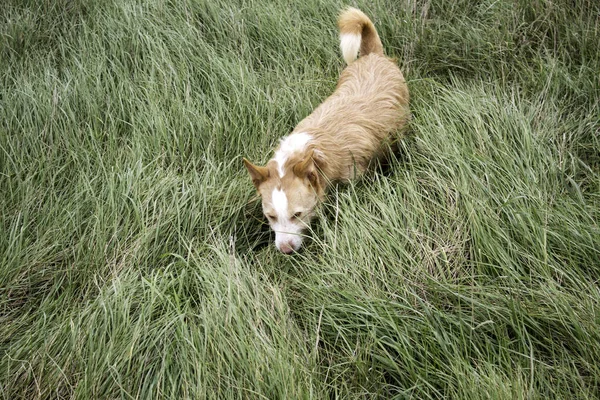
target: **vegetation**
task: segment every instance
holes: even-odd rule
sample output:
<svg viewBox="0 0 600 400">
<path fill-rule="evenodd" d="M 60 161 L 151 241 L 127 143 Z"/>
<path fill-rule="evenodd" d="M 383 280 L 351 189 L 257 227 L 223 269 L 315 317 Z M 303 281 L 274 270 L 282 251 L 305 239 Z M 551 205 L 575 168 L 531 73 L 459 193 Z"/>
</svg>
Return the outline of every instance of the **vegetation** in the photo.
<svg viewBox="0 0 600 400">
<path fill-rule="evenodd" d="M 35 398 L 344 398 L 570 398 L 600 397 L 600 78 L 600 6 L 596 0 L 368 1 L 352 2 L 373 18 L 388 55 L 398 59 L 411 89 L 412 125 L 390 165 L 357 182 L 332 188 L 302 253 L 287 257 L 277 252 L 241 158 L 266 162 L 277 142 L 333 90 L 342 67 L 335 20 L 344 3 L 335 0 L 295 2 L 236 0 L 4 0 L 0 7 L 0 392 L 2 399 Z"/>
</svg>

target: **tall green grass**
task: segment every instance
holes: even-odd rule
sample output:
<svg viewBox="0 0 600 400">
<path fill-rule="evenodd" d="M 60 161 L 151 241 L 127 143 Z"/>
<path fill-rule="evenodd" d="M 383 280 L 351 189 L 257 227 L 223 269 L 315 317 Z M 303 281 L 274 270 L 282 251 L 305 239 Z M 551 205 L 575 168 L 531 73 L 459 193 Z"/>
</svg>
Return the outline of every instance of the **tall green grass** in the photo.
<svg viewBox="0 0 600 400">
<path fill-rule="evenodd" d="M 397 58 L 409 82 L 413 116 L 408 133 L 386 171 L 378 170 L 358 182 L 332 188 L 303 252 L 290 257 L 278 254 L 240 157 L 266 162 L 274 145 L 333 90 L 343 65 L 338 49 L 335 19 L 344 2 L 311 0 L 293 5 L 267 1 L 4 0 L 0 8 L 0 397 L 9 398 L 597 398 L 600 394 L 600 226 L 600 7 L 595 1 L 387 1 L 351 3 L 372 16 L 389 56 Z"/>
</svg>

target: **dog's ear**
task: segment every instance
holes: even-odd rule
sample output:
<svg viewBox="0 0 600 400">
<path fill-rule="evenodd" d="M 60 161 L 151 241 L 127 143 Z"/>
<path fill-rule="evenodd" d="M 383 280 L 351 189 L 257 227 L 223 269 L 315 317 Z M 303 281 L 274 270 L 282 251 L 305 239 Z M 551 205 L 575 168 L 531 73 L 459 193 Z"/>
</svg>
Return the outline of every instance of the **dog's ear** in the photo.
<svg viewBox="0 0 600 400">
<path fill-rule="evenodd" d="M 306 156 L 293 167 L 293 171 L 295 175 L 299 177 L 308 179 L 311 184 L 315 187 L 321 187 L 321 178 L 319 172 L 319 170 L 323 161 L 322 153 L 318 150 L 312 150 L 307 152 Z"/>
<path fill-rule="evenodd" d="M 269 171 L 268 168 L 254 165 L 249 161 L 245 158 L 243 158 L 243 162 L 249 173 L 253 183 L 257 189 L 264 181 L 268 179 L 269 175 Z"/>
</svg>

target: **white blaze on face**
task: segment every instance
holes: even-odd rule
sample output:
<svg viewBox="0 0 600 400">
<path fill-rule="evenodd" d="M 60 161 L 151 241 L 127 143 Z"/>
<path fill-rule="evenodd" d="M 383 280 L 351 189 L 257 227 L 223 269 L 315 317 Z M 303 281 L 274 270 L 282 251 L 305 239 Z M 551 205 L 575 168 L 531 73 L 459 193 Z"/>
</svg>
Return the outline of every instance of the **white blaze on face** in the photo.
<svg viewBox="0 0 600 400">
<path fill-rule="evenodd" d="M 277 216 L 276 222 L 272 223 L 271 228 L 276 232 L 275 246 L 281 251 L 283 246 L 291 247 L 294 251 L 300 248 L 302 241 L 301 233 L 304 227 L 301 223 L 296 222 L 292 220 L 289 210 L 287 197 L 284 191 L 275 188 L 272 193 L 272 204 Z"/>
<path fill-rule="evenodd" d="M 274 155 L 274 159 L 277 163 L 277 167 L 280 178 L 284 176 L 285 173 L 284 168 L 285 163 L 287 160 L 293 153 L 302 151 L 313 137 L 309 134 L 304 132 L 298 132 L 290 135 L 282 139 L 279 148 Z"/>
</svg>

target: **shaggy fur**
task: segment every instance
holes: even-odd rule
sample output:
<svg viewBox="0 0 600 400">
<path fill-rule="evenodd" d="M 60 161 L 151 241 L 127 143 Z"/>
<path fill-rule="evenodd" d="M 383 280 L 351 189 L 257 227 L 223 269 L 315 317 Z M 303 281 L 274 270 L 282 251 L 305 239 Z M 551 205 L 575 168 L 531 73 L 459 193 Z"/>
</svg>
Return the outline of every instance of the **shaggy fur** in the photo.
<svg viewBox="0 0 600 400">
<path fill-rule="evenodd" d="M 403 75 L 397 65 L 390 59 L 384 56 L 382 44 L 373 24 L 367 16 L 358 9 L 348 8 L 340 16 L 338 21 L 342 54 L 349 65 L 343 71 L 333 94 L 297 125 L 293 132 L 282 140 L 274 156 L 265 167 L 257 167 L 244 158 L 244 163 L 262 199 L 264 212 L 276 234 L 276 247 L 287 254 L 299 249 L 302 241 L 302 232 L 308 225 L 318 202 L 325 195 L 327 187 L 331 182 L 351 179 L 363 173 L 373 159 L 381 155 L 386 141 L 406 124 L 409 114 L 408 106 L 409 94 Z"/>
</svg>

